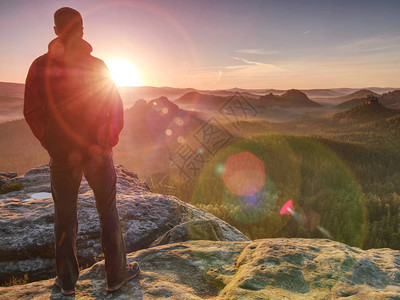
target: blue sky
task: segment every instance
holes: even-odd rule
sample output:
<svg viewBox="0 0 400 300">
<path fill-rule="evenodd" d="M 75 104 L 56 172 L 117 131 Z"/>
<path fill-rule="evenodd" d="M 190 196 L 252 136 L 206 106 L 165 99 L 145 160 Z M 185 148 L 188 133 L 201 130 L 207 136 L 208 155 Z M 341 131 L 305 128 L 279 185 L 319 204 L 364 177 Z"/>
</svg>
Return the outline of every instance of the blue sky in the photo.
<svg viewBox="0 0 400 300">
<path fill-rule="evenodd" d="M 116 58 L 129 60 L 140 71 L 144 85 L 204 88 L 212 89 L 237 87 L 248 88 L 319 88 L 379 86 L 384 87 L 400 87 L 400 1 L 340 1 L 322 0 L 262 1 L 254 0 L 246 1 L 230 0 L 218 1 L 166 0 L 162 1 L 48 0 L 0 0 L 0 65 L 0 81 L 23 82 L 31 61 L 46 51 L 48 42 L 55 37 L 52 27 L 54 11 L 63 6 L 70 6 L 80 11 L 84 17 L 85 39 L 91 43 L 94 49 L 93 54 L 105 60 Z"/>
</svg>

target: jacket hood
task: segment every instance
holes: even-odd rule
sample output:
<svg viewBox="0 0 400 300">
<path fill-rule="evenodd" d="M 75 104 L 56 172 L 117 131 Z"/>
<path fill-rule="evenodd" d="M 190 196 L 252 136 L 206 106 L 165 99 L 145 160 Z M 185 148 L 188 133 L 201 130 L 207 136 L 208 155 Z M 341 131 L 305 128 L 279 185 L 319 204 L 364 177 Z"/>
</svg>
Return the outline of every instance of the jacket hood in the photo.
<svg viewBox="0 0 400 300">
<path fill-rule="evenodd" d="M 71 58 L 73 59 L 77 57 L 85 56 L 89 55 L 93 50 L 91 45 L 80 37 L 72 36 L 64 36 L 62 37 L 58 37 L 54 39 L 49 43 L 48 48 L 48 53 L 53 59 L 62 60 L 67 60 Z"/>
</svg>

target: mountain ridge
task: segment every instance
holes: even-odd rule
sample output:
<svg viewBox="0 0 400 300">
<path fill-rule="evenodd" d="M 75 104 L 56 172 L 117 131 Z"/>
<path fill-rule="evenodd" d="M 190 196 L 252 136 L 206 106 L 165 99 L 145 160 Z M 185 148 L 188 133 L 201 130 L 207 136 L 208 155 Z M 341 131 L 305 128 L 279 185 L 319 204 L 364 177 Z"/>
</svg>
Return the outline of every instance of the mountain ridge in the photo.
<svg viewBox="0 0 400 300">
<path fill-rule="evenodd" d="M 370 96 L 365 99 L 363 99 L 363 103 L 351 108 L 344 112 L 338 113 L 334 115 L 334 119 L 339 120 L 348 120 L 371 121 L 388 118 L 392 117 L 400 113 L 400 112 L 386 107 L 379 102 L 378 98 L 374 96 Z"/>
<path fill-rule="evenodd" d="M 258 99 L 260 104 L 263 105 L 272 107 L 274 106 L 283 108 L 304 107 L 321 107 L 321 105 L 309 99 L 307 95 L 299 90 L 293 89 L 287 91 L 283 94 L 278 96 L 271 93 L 264 96 L 262 96 Z"/>
<path fill-rule="evenodd" d="M 362 89 L 347 95 L 335 99 L 345 101 L 354 99 L 359 98 L 364 98 L 369 95 L 375 96 L 378 97 L 381 95 L 379 94 L 367 89 Z"/>
</svg>

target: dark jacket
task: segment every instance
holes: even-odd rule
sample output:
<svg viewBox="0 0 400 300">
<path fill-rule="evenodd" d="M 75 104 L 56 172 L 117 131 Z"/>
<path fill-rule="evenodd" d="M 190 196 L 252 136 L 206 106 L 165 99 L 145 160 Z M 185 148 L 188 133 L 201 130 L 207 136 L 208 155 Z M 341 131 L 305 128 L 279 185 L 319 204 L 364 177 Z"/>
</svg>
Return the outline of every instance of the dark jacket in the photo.
<svg viewBox="0 0 400 300">
<path fill-rule="evenodd" d="M 91 45 L 79 37 L 59 37 L 50 42 L 48 52 L 35 60 L 31 66 L 26 81 L 25 89 L 24 114 L 26 120 L 35 136 L 47 150 L 52 158 L 63 160 L 73 151 L 87 151 L 93 146 L 97 146 L 103 149 L 110 149 L 118 143 L 118 137 L 123 127 L 123 107 L 121 99 L 114 83 L 111 79 L 107 68 L 103 61 L 91 55 L 92 49 Z"/>
</svg>

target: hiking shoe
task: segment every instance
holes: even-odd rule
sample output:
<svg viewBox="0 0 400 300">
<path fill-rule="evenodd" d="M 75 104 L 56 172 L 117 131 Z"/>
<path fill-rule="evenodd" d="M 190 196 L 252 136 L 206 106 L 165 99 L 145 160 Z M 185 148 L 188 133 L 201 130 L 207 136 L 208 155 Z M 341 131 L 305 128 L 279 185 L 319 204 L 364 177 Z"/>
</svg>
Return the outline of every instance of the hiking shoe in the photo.
<svg viewBox="0 0 400 300">
<path fill-rule="evenodd" d="M 114 292 L 119 290 L 125 283 L 134 278 L 140 273 L 140 269 L 138 264 L 137 262 L 133 262 L 127 265 L 126 274 L 126 278 L 120 283 L 110 286 L 109 285 L 106 289 L 107 292 Z"/>
<path fill-rule="evenodd" d="M 59 288 L 60 288 L 62 294 L 66 296 L 75 294 L 75 289 L 73 289 L 67 290 L 62 288 L 60 283 L 59 282 L 58 276 L 55 280 L 54 285 L 58 287 Z"/>
</svg>

